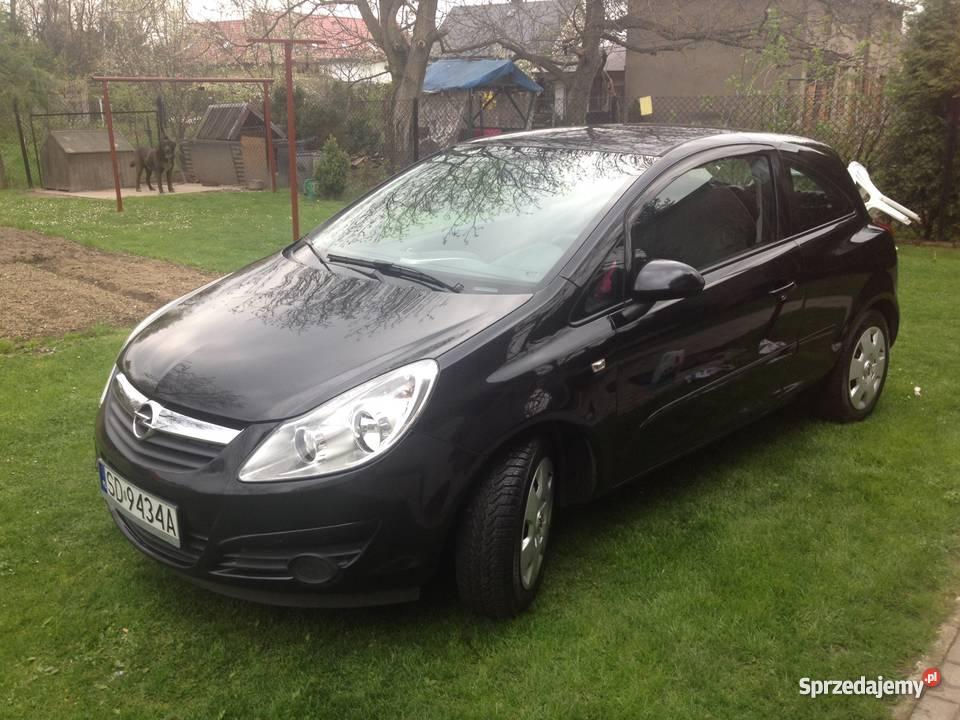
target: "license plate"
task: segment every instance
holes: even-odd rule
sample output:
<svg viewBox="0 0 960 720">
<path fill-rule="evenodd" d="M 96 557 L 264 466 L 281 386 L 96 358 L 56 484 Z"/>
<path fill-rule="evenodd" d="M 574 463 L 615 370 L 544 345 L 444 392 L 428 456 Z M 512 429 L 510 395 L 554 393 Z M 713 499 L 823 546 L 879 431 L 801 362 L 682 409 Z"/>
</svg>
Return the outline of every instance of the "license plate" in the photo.
<svg viewBox="0 0 960 720">
<path fill-rule="evenodd" d="M 98 464 L 101 491 L 109 505 L 150 533 L 176 547 L 180 547 L 180 536 L 176 506 L 141 489 L 124 479 L 101 461 Z"/>
</svg>

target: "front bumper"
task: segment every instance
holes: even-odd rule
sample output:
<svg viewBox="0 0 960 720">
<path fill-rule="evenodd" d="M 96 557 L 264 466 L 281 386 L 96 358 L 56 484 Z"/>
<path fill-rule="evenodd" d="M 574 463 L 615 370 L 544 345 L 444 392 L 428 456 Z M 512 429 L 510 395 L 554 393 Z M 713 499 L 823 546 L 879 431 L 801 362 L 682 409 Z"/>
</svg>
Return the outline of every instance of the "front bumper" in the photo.
<svg viewBox="0 0 960 720">
<path fill-rule="evenodd" d="M 267 483 L 242 483 L 236 478 L 242 462 L 275 424 L 247 426 L 226 448 L 195 459 L 197 467 L 174 467 L 160 454 L 146 452 L 110 413 L 114 398 L 109 395 L 97 418 L 95 437 L 96 455 L 128 481 L 178 507 L 181 541 L 179 548 L 162 541 L 111 509 L 114 520 L 126 538 L 140 551 L 203 586 L 231 596 L 273 604 L 301 606 L 346 606 L 390 603 L 417 599 L 420 586 L 434 575 L 475 456 L 428 435 L 411 431 L 393 450 L 366 467 L 320 479 Z"/>
</svg>

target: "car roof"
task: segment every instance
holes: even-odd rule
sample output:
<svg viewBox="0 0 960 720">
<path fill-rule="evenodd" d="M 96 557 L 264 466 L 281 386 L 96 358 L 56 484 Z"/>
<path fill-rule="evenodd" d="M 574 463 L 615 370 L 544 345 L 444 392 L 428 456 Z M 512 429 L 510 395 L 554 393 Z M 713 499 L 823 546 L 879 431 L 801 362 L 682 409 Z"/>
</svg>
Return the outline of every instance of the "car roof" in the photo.
<svg viewBox="0 0 960 720">
<path fill-rule="evenodd" d="M 550 147 L 628 153 L 657 157 L 663 156 L 676 147 L 697 141 L 697 145 L 702 149 L 730 145 L 758 143 L 777 146 L 790 145 L 799 145 L 832 153 L 828 146 L 810 139 L 796 136 L 767 133 L 743 132 L 725 129 L 639 124 L 619 124 L 581 127 L 552 128 L 499 135 L 472 140 L 469 144 L 483 144 Z"/>
</svg>

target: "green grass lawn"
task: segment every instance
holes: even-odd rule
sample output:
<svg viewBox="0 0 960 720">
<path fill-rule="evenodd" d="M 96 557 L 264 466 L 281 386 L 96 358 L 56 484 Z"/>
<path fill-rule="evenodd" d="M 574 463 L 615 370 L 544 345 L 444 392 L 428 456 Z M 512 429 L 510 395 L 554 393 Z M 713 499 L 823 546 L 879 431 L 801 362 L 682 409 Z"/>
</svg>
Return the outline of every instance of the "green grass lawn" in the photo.
<svg viewBox="0 0 960 720">
<path fill-rule="evenodd" d="M 954 296 L 960 252 L 903 248 L 901 273 L 902 333 L 893 353 L 886 392 L 873 419 L 840 427 L 811 419 L 798 406 L 789 409 L 657 474 L 648 482 L 560 517 L 543 592 L 531 611 L 513 622 L 486 622 L 462 611 L 446 574 L 414 605 L 364 610 L 312 611 L 271 608 L 225 599 L 189 585 L 130 547 L 113 525 L 99 495 L 92 445 L 92 425 L 102 384 L 125 332 L 103 331 L 47 343 L 48 353 L 20 351 L 0 357 L 0 714 L 12 718 L 380 718 L 883 718 L 890 705 L 872 698 L 800 697 L 799 678 L 902 677 L 930 642 L 955 597 L 960 524 L 960 386 L 952 355 L 960 343 Z M 226 199 L 232 210 L 214 208 L 214 198 L 176 198 L 191 229 L 218 235 L 212 246 L 138 245 L 133 216 L 167 224 L 155 200 L 132 202 L 125 218 L 77 202 L 78 227 L 61 216 L 55 224 L 43 222 L 36 201 L 0 195 L 0 208 L 16 208 L 16 222 L 106 247 L 136 251 L 225 270 L 284 243 L 282 200 L 260 230 L 279 239 L 260 245 L 250 220 L 229 223 L 241 238 L 235 246 L 221 239 L 224 225 L 242 209 L 254 217 L 246 195 Z M 186 216 L 190 201 L 206 209 L 207 217 Z"/>
<path fill-rule="evenodd" d="M 230 271 L 287 245 L 291 242 L 289 194 L 284 189 L 276 192 L 216 192 L 197 194 L 152 195 L 144 191 L 143 196 L 125 199 L 123 213 L 117 213 L 114 201 L 59 197 L 44 197 L 20 191 L 0 191 L 0 225 L 32 230 L 65 237 L 90 246 L 179 262 L 214 271 Z M 300 198 L 301 231 L 306 231 L 340 209 L 343 203 L 331 201 L 311 201 Z"/>
</svg>

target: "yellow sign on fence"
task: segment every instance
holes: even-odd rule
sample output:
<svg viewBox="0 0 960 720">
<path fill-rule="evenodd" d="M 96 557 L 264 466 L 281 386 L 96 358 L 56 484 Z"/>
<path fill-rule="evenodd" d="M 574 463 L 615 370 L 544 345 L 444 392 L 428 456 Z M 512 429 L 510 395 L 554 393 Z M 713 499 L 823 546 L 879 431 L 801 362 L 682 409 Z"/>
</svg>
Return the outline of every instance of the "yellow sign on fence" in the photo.
<svg viewBox="0 0 960 720">
<path fill-rule="evenodd" d="M 638 98 L 639 111 L 641 116 L 648 116 L 653 114 L 652 96 L 646 96 Z"/>
</svg>

